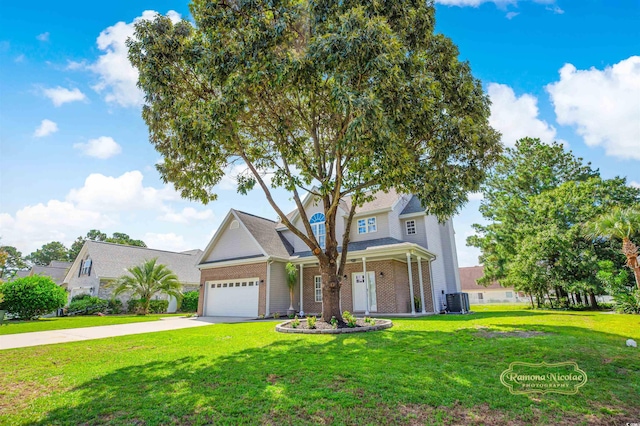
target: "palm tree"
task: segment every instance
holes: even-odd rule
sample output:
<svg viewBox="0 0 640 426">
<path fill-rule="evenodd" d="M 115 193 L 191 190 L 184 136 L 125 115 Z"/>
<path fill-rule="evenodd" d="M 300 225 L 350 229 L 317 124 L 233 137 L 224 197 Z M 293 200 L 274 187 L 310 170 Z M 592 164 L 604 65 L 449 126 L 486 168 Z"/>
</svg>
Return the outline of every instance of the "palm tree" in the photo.
<svg viewBox="0 0 640 426">
<path fill-rule="evenodd" d="M 285 266 L 287 277 L 287 283 L 289 291 L 290 299 L 290 306 L 288 310 L 288 315 L 292 315 L 295 311 L 293 304 L 294 293 L 296 281 L 297 273 L 296 266 L 289 262 Z"/>
<path fill-rule="evenodd" d="M 123 275 L 117 282 L 117 286 L 114 291 L 114 296 L 127 292 L 132 292 L 132 297 L 136 296 L 140 298 L 142 302 L 142 312 L 145 316 L 149 310 L 149 305 L 152 297 L 159 293 L 163 293 L 175 297 L 179 302 L 182 298 L 181 285 L 178 280 L 178 278 L 165 264 L 157 264 L 157 257 L 144 262 L 140 265 L 132 267 L 127 269 L 130 275 Z"/>
<path fill-rule="evenodd" d="M 640 206 L 632 206 L 634 207 L 622 208 L 616 207 L 610 212 L 602 215 L 587 224 L 587 230 L 591 238 L 622 239 L 622 251 L 627 259 L 627 265 L 633 271 L 638 289 L 640 289 L 640 266 L 638 260 L 638 247 L 631 241 L 631 237 L 640 232 Z"/>
</svg>

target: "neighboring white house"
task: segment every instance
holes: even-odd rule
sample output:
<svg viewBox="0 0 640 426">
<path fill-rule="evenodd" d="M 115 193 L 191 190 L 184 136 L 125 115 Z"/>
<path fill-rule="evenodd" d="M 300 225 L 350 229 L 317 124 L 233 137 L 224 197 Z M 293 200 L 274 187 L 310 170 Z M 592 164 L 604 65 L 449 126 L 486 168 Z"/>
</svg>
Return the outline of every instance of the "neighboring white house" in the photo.
<svg viewBox="0 0 640 426">
<path fill-rule="evenodd" d="M 128 273 L 126 269 L 141 264 L 146 261 L 157 257 L 157 263 L 165 265 L 178 276 L 179 281 L 183 284 L 183 291 L 199 290 L 199 271 L 196 266 L 200 259 L 202 250 L 193 250 L 182 252 L 173 252 L 140 247 L 93 241 L 86 241 L 64 278 L 63 285 L 69 293 L 69 300 L 75 295 L 88 294 L 104 298 L 110 298 L 114 289 L 109 284 Z M 171 297 L 168 312 L 175 312 L 177 308 L 176 300 Z M 126 296 L 119 297 L 124 302 L 128 300 Z M 158 296 L 160 300 L 167 296 Z"/>
<path fill-rule="evenodd" d="M 470 304 L 501 303 L 508 303 L 527 302 L 528 300 L 524 295 L 517 292 L 511 287 L 503 287 L 497 281 L 488 286 L 478 285 L 476 281 L 484 275 L 483 266 L 474 266 L 472 267 L 463 267 L 459 268 L 459 272 L 461 283 L 462 291 L 469 294 L 469 300 Z"/>
<path fill-rule="evenodd" d="M 372 201 L 357 209 L 352 222 L 346 268 L 342 282 L 341 309 L 359 313 L 422 314 L 443 312 L 445 305 L 445 294 L 460 292 L 460 283 L 452 220 L 441 223 L 433 216 L 426 214 L 417 196 L 391 192 L 378 192 Z M 202 283 L 198 314 L 209 316 L 238 316 L 253 317 L 286 312 L 290 302 L 286 281 L 285 266 L 288 261 L 297 266 L 299 283 L 296 285 L 294 307 L 299 313 L 320 313 L 322 308 L 321 283 L 317 259 L 300 239 L 282 223 L 231 209 L 206 248 L 199 265 Z M 302 202 L 311 225 L 321 247 L 326 239 L 325 220 L 321 203 L 308 195 Z M 351 198 L 341 200 L 336 227 L 338 242 L 342 241 L 347 216 L 351 206 Z M 286 216 L 299 229 L 306 233 L 298 211 L 295 210 Z"/>
</svg>

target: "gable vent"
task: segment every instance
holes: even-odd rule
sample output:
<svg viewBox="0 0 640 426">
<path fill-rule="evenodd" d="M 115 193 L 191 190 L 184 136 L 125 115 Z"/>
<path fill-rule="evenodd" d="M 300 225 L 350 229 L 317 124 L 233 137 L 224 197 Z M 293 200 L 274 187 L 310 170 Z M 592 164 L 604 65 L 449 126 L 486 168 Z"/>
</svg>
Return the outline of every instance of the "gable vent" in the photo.
<svg viewBox="0 0 640 426">
<path fill-rule="evenodd" d="M 231 223 L 229 228 L 232 229 L 237 229 L 239 226 L 239 224 L 237 220 L 233 220 Z"/>
</svg>

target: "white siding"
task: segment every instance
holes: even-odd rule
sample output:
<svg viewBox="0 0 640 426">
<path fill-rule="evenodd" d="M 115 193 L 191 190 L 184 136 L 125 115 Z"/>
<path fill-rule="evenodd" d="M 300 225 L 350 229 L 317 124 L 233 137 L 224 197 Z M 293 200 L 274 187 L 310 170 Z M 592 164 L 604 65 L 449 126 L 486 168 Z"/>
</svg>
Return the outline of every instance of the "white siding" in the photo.
<svg viewBox="0 0 640 426">
<path fill-rule="evenodd" d="M 400 219 L 402 233 L 401 240 L 410 242 L 415 243 L 423 247 L 427 248 L 427 235 L 424 216 L 419 216 L 406 219 Z M 415 224 L 416 233 L 411 235 L 407 235 L 406 230 L 406 221 L 413 220 Z"/>
<path fill-rule="evenodd" d="M 442 256 L 446 285 L 446 293 L 452 293 L 459 292 L 460 287 L 458 270 L 457 265 L 457 256 L 455 252 L 455 241 L 451 238 L 452 230 L 451 220 L 449 219 L 443 224 L 438 224 L 439 235 L 441 242 Z"/>
<path fill-rule="evenodd" d="M 274 262 L 271 264 L 270 285 L 270 298 L 269 309 L 270 313 L 280 312 L 285 314 L 290 305 L 289 290 L 287 285 L 285 263 L 283 262 Z"/>
<path fill-rule="evenodd" d="M 424 220 L 427 242 L 427 249 L 432 253 L 436 255 L 436 259 L 431 263 L 432 281 L 436 302 L 436 306 L 438 311 L 443 309 L 444 302 L 447 291 L 445 265 L 443 258 L 442 240 L 440 234 L 440 225 L 436 217 L 430 215 L 424 216 Z"/>
<path fill-rule="evenodd" d="M 225 224 L 226 228 L 207 257 L 201 261 L 206 262 L 256 255 L 261 255 L 262 251 L 255 241 L 243 227 L 242 225 L 234 229 L 230 229 L 230 222 Z"/>
</svg>

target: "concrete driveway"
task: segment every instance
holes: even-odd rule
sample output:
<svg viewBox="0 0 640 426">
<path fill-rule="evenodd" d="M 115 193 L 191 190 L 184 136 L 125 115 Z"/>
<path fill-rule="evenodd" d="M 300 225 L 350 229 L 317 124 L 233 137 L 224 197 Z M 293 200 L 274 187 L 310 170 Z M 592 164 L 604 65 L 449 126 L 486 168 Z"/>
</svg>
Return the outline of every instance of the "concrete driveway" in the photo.
<svg viewBox="0 0 640 426">
<path fill-rule="evenodd" d="M 210 321 L 199 318 L 191 318 L 169 317 L 155 321 L 91 327 L 35 332 L 5 335 L 0 336 L 0 350 L 51 344 L 98 339 L 103 338 L 182 329 L 195 327 L 208 326 L 215 323 L 228 322 L 237 322 L 235 321 Z"/>
</svg>

